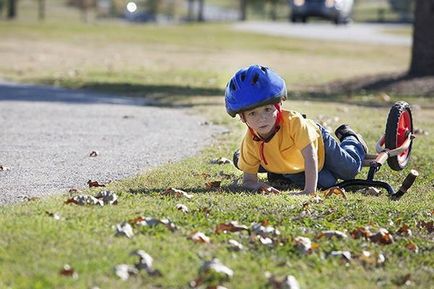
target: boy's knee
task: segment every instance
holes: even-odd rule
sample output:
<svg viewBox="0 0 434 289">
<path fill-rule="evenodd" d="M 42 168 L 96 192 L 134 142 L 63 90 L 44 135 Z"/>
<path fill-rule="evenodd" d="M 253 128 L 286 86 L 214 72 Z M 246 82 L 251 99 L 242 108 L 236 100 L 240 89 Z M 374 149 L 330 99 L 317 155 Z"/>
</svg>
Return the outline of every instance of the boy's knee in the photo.
<svg viewBox="0 0 434 289">
<path fill-rule="evenodd" d="M 349 180 L 354 179 L 361 169 L 359 164 L 355 163 L 350 166 L 348 166 L 343 170 L 340 173 L 340 178 L 344 180 Z"/>
</svg>

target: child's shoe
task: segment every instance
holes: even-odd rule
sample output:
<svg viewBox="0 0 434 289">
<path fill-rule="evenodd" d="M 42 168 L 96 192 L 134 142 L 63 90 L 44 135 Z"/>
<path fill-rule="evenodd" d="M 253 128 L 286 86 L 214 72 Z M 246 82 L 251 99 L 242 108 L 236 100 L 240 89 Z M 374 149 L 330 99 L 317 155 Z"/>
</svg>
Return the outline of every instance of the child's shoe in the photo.
<svg viewBox="0 0 434 289">
<path fill-rule="evenodd" d="M 335 131 L 335 134 L 338 139 L 342 142 L 342 140 L 346 137 L 350 136 L 354 136 L 362 145 L 363 149 L 364 149 L 365 153 L 368 153 L 368 147 L 362 136 L 354 131 L 355 130 L 351 129 L 349 125 L 343 124 L 342 125 L 338 127 Z"/>
</svg>

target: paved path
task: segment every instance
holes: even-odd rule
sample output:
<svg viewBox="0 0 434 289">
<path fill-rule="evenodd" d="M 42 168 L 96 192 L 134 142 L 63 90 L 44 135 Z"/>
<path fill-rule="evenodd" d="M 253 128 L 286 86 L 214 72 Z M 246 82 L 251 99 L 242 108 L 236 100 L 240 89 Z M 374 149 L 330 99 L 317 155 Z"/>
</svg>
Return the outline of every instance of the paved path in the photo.
<svg viewBox="0 0 434 289">
<path fill-rule="evenodd" d="M 347 25 L 336 25 L 328 23 L 313 23 L 301 24 L 303 23 L 294 24 L 287 22 L 246 22 L 242 23 L 237 23 L 233 25 L 234 29 L 245 31 L 261 33 L 279 36 L 284 36 L 305 38 L 312 39 L 351 42 L 356 42 L 391 45 L 398 45 L 409 46 L 412 42 L 411 36 L 387 33 L 384 31 L 392 31 L 409 25 L 405 24 L 400 25 L 394 24 L 374 24 L 354 23 Z"/>
<path fill-rule="evenodd" d="M 45 196 L 58 192 L 65 191 L 73 187 L 86 188 L 88 180 L 96 180 L 103 183 L 128 177 L 153 167 L 193 155 L 206 145 L 211 143 L 213 135 L 224 131 L 219 126 L 203 125 L 204 120 L 196 116 L 188 115 L 185 110 L 145 106 L 146 101 L 138 99 L 115 97 L 87 92 L 37 86 L 26 86 L 0 82 L 0 165 L 7 166 L 10 170 L 0 172 L 0 205 L 19 201 L 24 197 Z M 88 157 L 93 150 L 100 152 L 97 157 Z"/>
</svg>

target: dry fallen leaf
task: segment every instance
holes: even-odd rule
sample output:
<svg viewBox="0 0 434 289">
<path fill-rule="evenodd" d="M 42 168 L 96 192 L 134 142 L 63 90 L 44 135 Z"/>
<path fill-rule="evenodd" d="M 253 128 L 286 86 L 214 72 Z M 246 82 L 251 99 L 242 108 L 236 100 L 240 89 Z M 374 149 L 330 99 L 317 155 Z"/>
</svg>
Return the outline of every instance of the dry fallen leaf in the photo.
<svg viewBox="0 0 434 289">
<path fill-rule="evenodd" d="M 268 272 L 266 272 L 266 277 L 268 280 L 268 285 L 273 289 L 300 289 L 299 283 L 298 282 L 294 276 L 290 275 L 287 276 L 281 280 L 278 279 L 273 275 Z"/>
<path fill-rule="evenodd" d="M 328 255 L 334 257 L 339 257 L 347 263 L 351 261 L 352 258 L 351 253 L 350 251 L 333 251 Z"/>
<path fill-rule="evenodd" d="M 365 188 L 359 191 L 362 193 L 362 194 L 374 196 L 379 196 L 381 194 L 381 190 L 377 188 L 373 187 L 367 187 L 369 188 Z"/>
<path fill-rule="evenodd" d="M 323 237 L 330 238 L 337 237 L 335 238 L 342 239 L 346 239 L 347 237 L 348 236 L 344 233 L 340 231 L 332 230 L 328 230 L 326 231 L 322 231 L 317 237 L 317 239 L 319 239 Z"/>
<path fill-rule="evenodd" d="M 10 169 L 10 168 L 6 166 L 0 165 L 0 171 L 9 171 Z"/>
<path fill-rule="evenodd" d="M 434 221 L 420 221 L 417 223 L 417 227 L 420 228 L 425 228 L 428 232 L 430 235 L 434 230 Z"/>
<path fill-rule="evenodd" d="M 66 264 L 65 264 L 61 270 L 59 271 L 59 275 L 70 277 L 74 278 L 72 279 L 76 279 L 78 278 L 78 274 L 70 265 Z"/>
<path fill-rule="evenodd" d="M 363 250 L 361 255 L 357 256 L 357 260 L 364 266 L 366 267 L 373 266 L 380 266 L 384 265 L 386 259 L 384 255 L 382 253 L 376 254 L 372 254 L 368 251 Z"/>
<path fill-rule="evenodd" d="M 92 196 L 88 195 L 77 195 L 65 201 L 65 204 L 74 204 L 83 206 L 86 205 L 95 205 L 104 206 L 104 202 Z"/>
<path fill-rule="evenodd" d="M 218 259 L 214 258 L 210 261 L 205 261 L 199 269 L 199 274 L 198 278 L 190 283 L 191 288 L 196 288 L 203 284 L 204 284 L 209 288 L 218 288 L 222 283 L 230 280 L 233 276 L 233 271 L 228 266 L 223 265 Z"/>
<path fill-rule="evenodd" d="M 164 195 L 173 196 L 177 198 L 186 197 L 187 199 L 191 199 L 193 196 L 192 194 L 188 194 L 188 193 L 182 190 L 177 189 L 173 188 L 168 188 L 161 194 Z"/>
<path fill-rule="evenodd" d="M 93 151 L 88 155 L 91 157 L 95 157 L 99 155 L 99 152 L 97 151 Z"/>
<path fill-rule="evenodd" d="M 103 184 L 98 183 L 98 181 L 96 181 L 88 180 L 87 185 L 88 183 L 89 188 L 96 187 L 105 187 L 105 185 Z"/>
<path fill-rule="evenodd" d="M 204 233 L 200 232 L 195 232 L 188 238 L 197 243 L 210 243 L 210 238 L 205 235 Z"/>
<path fill-rule="evenodd" d="M 117 199 L 118 199 L 117 195 L 114 192 L 110 191 L 101 191 L 94 197 L 96 198 L 103 201 L 104 204 L 116 205 L 118 203 Z"/>
<path fill-rule="evenodd" d="M 188 207 L 185 205 L 181 204 L 177 204 L 176 207 L 176 209 L 181 211 L 185 213 L 188 213 L 189 211 Z"/>
<path fill-rule="evenodd" d="M 396 234 L 404 236 L 410 237 L 412 236 L 412 232 L 407 224 L 403 224 L 398 230 L 396 233 Z"/>
<path fill-rule="evenodd" d="M 235 240 L 231 239 L 229 241 L 228 239 L 229 248 L 230 250 L 235 251 L 240 251 L 244 249 L 242 248 L 244 248 L 242 244 Z"/>
<path fill-rule="evenodd" d="M 355 239 L 363 238 L 365 239 L 369 239 L 372 235 L 371 231 L 370 231 L 369 227 L 359 227 L 351 232 L 351 236 Z"/>
<path fill-rule="evenodd" d="M 61 216 L 60 213 L 57 212 L 53 213 L 46 211 L 46 214 L 51 217 L 52 217 L 56 220 L 61 220 Z"/>
<path fill-rule="evenodd" d="M 382 244 L 382 245 L 391 244 L 394 242 L 393 236 L 385 229 L 384 228 L 380 228 L 377 233 L 374 234 L 369 238 L 372 242 Z"/>
<path fill-rule="evenodd" d="M 125 281 L 126 279 L 127 281 L 129 277 L 133 275 L 137 275 L 139 273 L 138 269 L 133 266 L 125 264 L 119 264 L 121 265 L 116 265 L 114 269 L 115 270 L 115 274 L 121 279 Z"/>
<path fill-rule="evenodd" d="M 410 242 L 405 245 L 406 248 L 410 251 L 417 254 L 419 251 L 419 250 L 418 246 L 414 243 L 410 241 Z"/>
<path fill-rule="evenodd" d="M 141 270 L 145 270 L 149 275 L 154 276 L 160 276 L 162 275 L 160 271 L 158 270 L 153 269 L 153 258 L 143 250 L 137 250 L 132 252 L 131 251 L 130 255 L 137 256 L 139 257 L 139 261 L 135 265 L 136 269 Z"/>
<path fill-rule="evenodd" d="M 127 222 L 122 222 L 124 223 L 117 224 L 116 227 L 116 236 L 125 236 L 128 238 L 132 238 L 134 235 L 133 229 L 129 223 Z"/>
<path fill-rule="evenodd" d="M 214 164 L 220 164 L 218 165 L 225 164 L 231 164 L 232 162 L 232 161 L 226 158 L 222 157 L 221 157 L 219 158 L 218 158 L 211 160 L 211 163 Z"/>
<path fill-rule="evenodd" d="M 240 225 L 237 221 L 232 221 L 228 223 L 222 223 L 216 226 L 215 233 L 219 234 L 220 233 L 233 232 L 237 232 L 245 230 L 245 231 L 249 231 L 248 227 L 244 225 Z"/>
<path fill-rule="evenodd" d="M 155 226 L 161 224 L 163 225 L 171 231 L 174 232 L 177 228 L 175 224 L 169 219 L 164 219 L 166 218 L 160 219 L 149 217 L 143 217 L 141 216 L 134 219 L 128 221 L 128 223 L 135 225 L 142 226 L 148 226 L 150 227 Z"/>
<path fill-rule="evenodd" d="M 345 190 L 342 188 L 337 187 L 333 187 L 329 189 L 328 188 L 325 192 L 324 190 L 324 196 L 325 198 L 329 197 L 333 195 L 342 196 L 346 201 L 347 197 L 345 193 Z"/>
<path fill-rule="evenodd" d="M 267 222 L 263 223 L 253 223 L 250 230 L 251 234 L 255 235 L 259 235 L 263 237 L 274 237 L 280 235 L 280 231 L 271 226 L 268 226 Z"/>
<path fill-rule="evenodd" d="M 305 237 L 304 237 L 299 236 L 294 239 L 295 246 L 297 250 L 301 253 L 306 254 L 311 254 L 312 252 L 312 243 L 310 239 Z"/>
<path fill-rule="evenodd" d="M 212 181 L 205 183 L 205 185 L 208 190 L 212 190 L 219 189 L 221 185 L 221 181 Z"/>
</svg>

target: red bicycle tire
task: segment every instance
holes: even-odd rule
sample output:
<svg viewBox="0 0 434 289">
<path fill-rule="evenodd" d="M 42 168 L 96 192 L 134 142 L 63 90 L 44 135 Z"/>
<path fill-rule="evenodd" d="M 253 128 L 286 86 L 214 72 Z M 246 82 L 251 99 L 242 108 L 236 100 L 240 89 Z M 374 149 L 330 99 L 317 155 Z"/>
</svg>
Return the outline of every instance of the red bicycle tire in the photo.
<svg viewBox="0 0 434 289">
<path fill-rule="evenodd" d="M 391 108 L 389 112 L 386 125 L 385 138 L 385 149 L 394 149 L 402 145 L 407 138 L 409 133 L 413 133 L 413 124 L 412 115 L 409 103 L 403 101 L 399 101 L 394 104 Z M 401 170 L 406 167 L 410 158 L 411 151 L 412 145 L 412 140 L 409 147 L 409 148 L 397 156 L 387 158 L 387 162 L 390 168 L 396 171 Z"/>
</svg>

